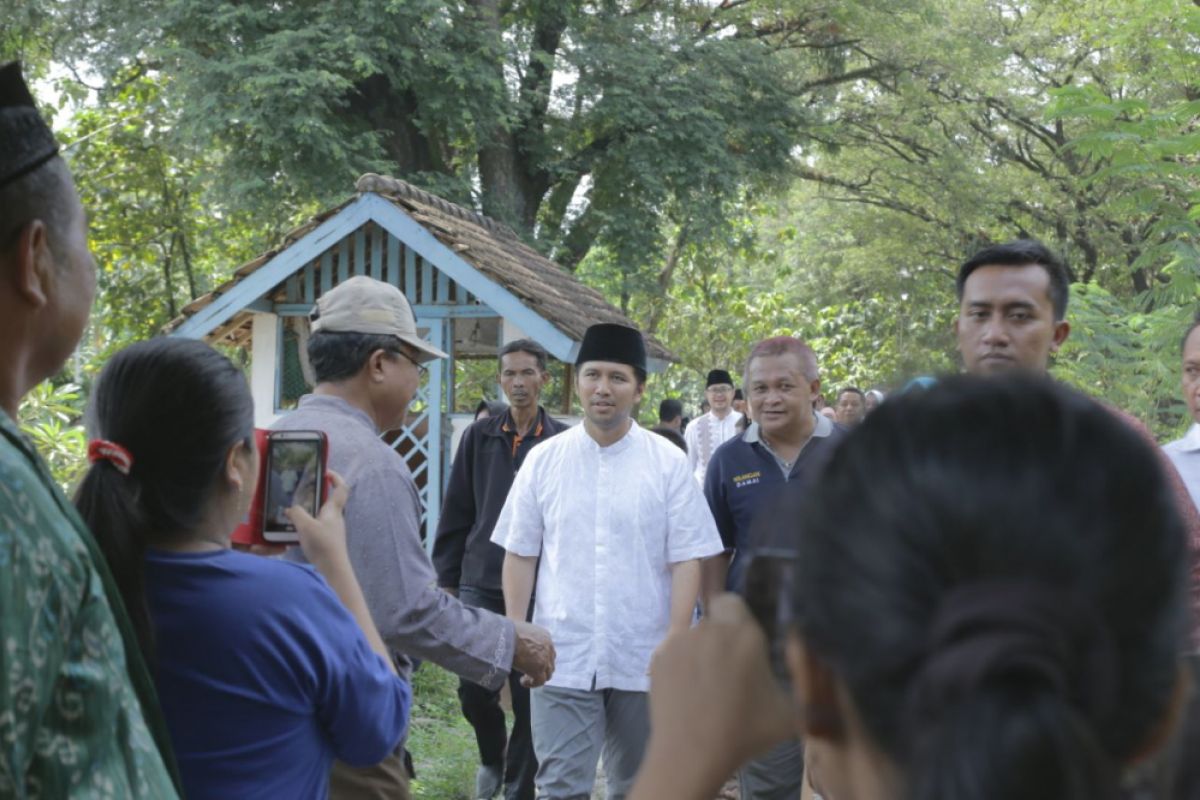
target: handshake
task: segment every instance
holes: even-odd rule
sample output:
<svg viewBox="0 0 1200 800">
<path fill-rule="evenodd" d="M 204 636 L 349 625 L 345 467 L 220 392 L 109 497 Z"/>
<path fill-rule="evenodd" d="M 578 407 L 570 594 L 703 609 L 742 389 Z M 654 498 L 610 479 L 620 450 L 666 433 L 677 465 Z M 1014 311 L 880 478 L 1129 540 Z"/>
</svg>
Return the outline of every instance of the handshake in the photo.
<svg viewBox="0 0 1200 800">
<path fill-rule="evenodd" d="M 548 631 L 540 626 L 528 622 L 513 620 L 516 638 L 512 669 L 522 673 L 521 684 L 528 688 L 538 687 L 546 683 L 554 673 L 556 652 Z"/>
</svg>

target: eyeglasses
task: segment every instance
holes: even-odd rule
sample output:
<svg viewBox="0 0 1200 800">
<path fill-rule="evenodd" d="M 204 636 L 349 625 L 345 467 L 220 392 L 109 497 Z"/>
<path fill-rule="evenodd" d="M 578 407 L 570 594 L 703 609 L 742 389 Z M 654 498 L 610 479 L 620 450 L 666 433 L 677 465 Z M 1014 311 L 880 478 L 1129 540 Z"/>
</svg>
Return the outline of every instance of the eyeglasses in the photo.
<svg viewBox="0 0 1200 800">
<path fill-rule="evenodd" d="M 421 380 L 427 377 L 429 371 L 427 367 L 419 362 L 412 356 L 402 350 L 397 349 L 397 350 L 390 351 L 400 355 L 407 359 L 417 367 Z"/>
</svg>

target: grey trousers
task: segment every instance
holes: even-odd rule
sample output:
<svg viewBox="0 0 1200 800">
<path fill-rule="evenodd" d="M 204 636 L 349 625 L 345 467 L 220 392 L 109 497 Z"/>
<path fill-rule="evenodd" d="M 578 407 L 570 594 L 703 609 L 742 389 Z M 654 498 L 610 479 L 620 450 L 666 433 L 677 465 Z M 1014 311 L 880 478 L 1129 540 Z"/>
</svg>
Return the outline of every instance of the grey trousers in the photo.
<svg viewBox="0 0 1200 800">
<path fill-rule="evenodd" d="M 744 765 L 737 775 L 741 800 L 794 800 L 799 797 L 803 783 L 804 767 L 803 747 L 797 739 L 779 745 L 764 755 Z"/>
<path fill-rule="evenodd" d="M 610 689 L 587 691 L 546 686 L 531 691 L 531 715 L 533 742 L 538 764 L 535 783 L 537 800 L 589 800 L 595 782 L 598 759 L 603 751 L 608 800 L 623 800 L 631 788 L 644 754 L 649 735 L 648 693 Z"/>
</svg>

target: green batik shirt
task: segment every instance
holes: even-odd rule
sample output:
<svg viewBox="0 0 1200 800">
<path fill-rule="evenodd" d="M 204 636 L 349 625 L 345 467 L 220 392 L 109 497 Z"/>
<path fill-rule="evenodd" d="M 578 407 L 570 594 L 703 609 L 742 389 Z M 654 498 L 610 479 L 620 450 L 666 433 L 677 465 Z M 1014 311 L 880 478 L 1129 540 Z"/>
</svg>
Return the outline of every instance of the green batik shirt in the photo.
<svg viewBox="0 0 1200 800">
<path fill-rule="evenodd" d="M 0 414 L 0 798 L 178 798 L 169 746 L 156 697 L 127 617 L 96 544 L 34 450 L 5 412 Z"/>
</svg>

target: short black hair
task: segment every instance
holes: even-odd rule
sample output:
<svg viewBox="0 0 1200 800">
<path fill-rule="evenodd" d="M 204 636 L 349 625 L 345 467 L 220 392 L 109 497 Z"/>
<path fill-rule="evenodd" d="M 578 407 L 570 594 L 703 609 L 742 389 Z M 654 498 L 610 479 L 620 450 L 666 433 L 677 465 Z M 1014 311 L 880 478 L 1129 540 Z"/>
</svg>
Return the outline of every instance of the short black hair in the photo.
<svg viewBox="0 0 1200 800">
<path fill-rule="evenodd" d="M 865 402 L 865 393 L 860 389 L 854 386 L 847 386 L 840 389 L 836 396 L 838 400 L 844 393 L 852 393 L 856 394 Z"/>
<path fill-rule="evenodd" d="M 307 352 L 316 383 L 338 382 L 351 378 L 363 368 L 372 353 L 381 349 L 391 353 L 402 353 L 403 342 L 395 335 L 345 332 L 317 331 L 309 337 Z"/>
<path fill-rule="evenodd" d="M 63 244 L 71 218 L 70 194 L 73 183 L 65 161 L 60 157 L 54 157 L 36 169 L 0 188 L 0 253 L 11 247 L 19 231 L 34 220 L 40 220 L 46 225 L 50 249 L 57 259 L 61 257 Z"/>
<path fill-rule="evenodd" d="M 502 360 L 503 356 L 517 352 L 523 352 L 535 357 L 540 371 L 545 372 L 548 359 L 548 353 L 541 345 L 530 339 L 525 338 L 511 341 L 502 346 L 498 354 L 498 359 Z"/>
<path fill-rule="evenodd" d="M 670 398 L 666 398 L 660 402 L 659 409 L 659 421 L 663 423 L 682 417 L 683 409 L 682 403 L 678 399 Z"/>
<path fill-rule="evenodd" d="M 958 301 L 962 301 L 966 280 L 976 269 L 986 266 L 1004 266 L 1019 267 L 1031 265 L 1041 266 L 1049 276 L 1049 295 L 1053 308 L 1056 322 L 1065 318 L 1068 303 L 1070 276 L 1065 262 L 1041 242 L 1034 239 L 1018 239 L 1001 244 L 989 246 L 977 252 L 961 265 L 957 276 L 956 287 Z"/>
</svg>

